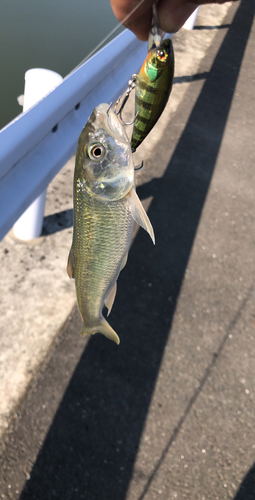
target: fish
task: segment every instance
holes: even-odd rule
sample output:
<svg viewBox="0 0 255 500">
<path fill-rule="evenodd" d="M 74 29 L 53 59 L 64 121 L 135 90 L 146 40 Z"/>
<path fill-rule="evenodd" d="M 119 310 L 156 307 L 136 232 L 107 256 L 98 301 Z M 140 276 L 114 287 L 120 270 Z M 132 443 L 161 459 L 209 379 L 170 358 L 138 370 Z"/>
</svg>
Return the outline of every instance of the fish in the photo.
<svg viewBox="0 0 255 500">
<path fill-rule="evenodd" d="M 113 306 L 116 293 L 118 277 L 127 260 L 133 227 L 135 221 L 147 231 L 155 244 L 154 231 L 147 215 L 136 193 L 134 173 L 134 168 L 130 143 L 122 123 L 108 104 L 102 103 L 94 109 L 80 135 L 76 156 L 74 176 L 74 214 L 73 237 L 67 265 L 67 272 L 70 278 L 74 278 L 78 305 L 83 323 L 81 335 L 100 333 L 119 344 L 120 340 L 117 334 L 102 314 L 104 305 L 108 308 L 108 316 Z"/>
<path fill-rule="evenodd" d="M 159 47 L 149 50 L 146 58 L 135 81 L 135 117 L 131 141 L 131 148 L 133 153 L 147 136 L 156 123 L 163 111 L 167 102 L 172 88 L 174 72 L 174 53 L 172 43 L 170 39 L 165 39 Z"/>
</svg>

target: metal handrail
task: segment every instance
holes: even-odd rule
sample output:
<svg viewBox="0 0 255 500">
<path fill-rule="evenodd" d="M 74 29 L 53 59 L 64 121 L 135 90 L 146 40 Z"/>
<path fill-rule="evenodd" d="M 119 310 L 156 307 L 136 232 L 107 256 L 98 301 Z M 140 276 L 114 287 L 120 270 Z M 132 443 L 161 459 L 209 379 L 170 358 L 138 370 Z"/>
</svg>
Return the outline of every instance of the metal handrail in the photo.
<svg viewBox="0 0 255 500">
<path fill-rule="evenodd" d="M 46 189 L 49 183 L 74 153 L 76 149 L 79 135 L 90 114 L 95 106 L 102 102 L 114 102 L 125 89 L 132 74 L 138 71 L 146 55 L 148 44 L 138 41 L 130 31 L 125 30 L 95 55 L 66 77 L 60 85 L 27 112 L 23 113 L 0 131 L 0 239 L 2 239 L 25 209 Z"/>
</svg>

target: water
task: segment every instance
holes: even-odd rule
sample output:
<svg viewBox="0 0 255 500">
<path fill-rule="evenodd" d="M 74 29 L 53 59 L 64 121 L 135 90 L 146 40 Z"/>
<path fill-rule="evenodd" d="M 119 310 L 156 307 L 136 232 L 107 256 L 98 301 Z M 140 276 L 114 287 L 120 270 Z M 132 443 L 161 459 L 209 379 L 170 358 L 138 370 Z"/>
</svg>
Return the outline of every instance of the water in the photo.
<svg viewBox="0 0 255 500">
<path fill-rule="evenodd" d="M 24 93 L 24 75 L 27 70 L 36 67 L 40 67 L 56 71 L 64 77 L 69 73 L 103 40 L 118 23 L 112 12 L 110 5 L 110 0 L 58 0 L 1 0 L 0 29 L 0 58 L 1 66 L 0 89 L 0 129 L 21 113 L 22 109 L 17 102 L 17 96 Z"/>
</svg>

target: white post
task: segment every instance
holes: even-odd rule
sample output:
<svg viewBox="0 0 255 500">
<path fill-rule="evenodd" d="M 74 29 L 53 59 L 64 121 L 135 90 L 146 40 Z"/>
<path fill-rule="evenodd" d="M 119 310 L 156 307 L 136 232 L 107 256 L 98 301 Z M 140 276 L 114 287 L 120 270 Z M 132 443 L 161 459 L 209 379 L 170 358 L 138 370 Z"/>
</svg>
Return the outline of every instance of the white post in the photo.
<svg viewBox="0 0 255 500">
<path fill-rule="evenodd" d="M 192 30 L 194 26 L 198 12 L 199 7 L 197 7 L 193 13 L 191 15 L 186 21 L 184 25 L 183 26 L 185 29 Z"/>
<path fill-rule="evenodd" d="M 63 81 L 63 78 L 57 73 L 50 70 L 38 68 L 28 70 L 25 74 L 25 83 L 24 96 L 23 111 L 26 111 L 49 93 Z M 46 190 L 30 205 L 14 225 L 13 230 L 16 237 L 23 240 L 31 240 L 40 236 L 42 231 L 46 194 Z"/>
</svg>

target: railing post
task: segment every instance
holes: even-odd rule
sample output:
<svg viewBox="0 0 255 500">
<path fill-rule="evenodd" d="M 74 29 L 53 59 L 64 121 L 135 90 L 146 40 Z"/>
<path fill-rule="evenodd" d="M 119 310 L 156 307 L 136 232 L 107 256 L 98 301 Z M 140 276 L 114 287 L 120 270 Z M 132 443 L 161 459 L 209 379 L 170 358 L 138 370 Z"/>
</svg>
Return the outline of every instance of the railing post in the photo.
<svg viewBox="0 0 255 500">
<path fill-rule="evenodd" d="M 42 99 L 28 111 L 22 113 L 0 131 L 0 240 L 7 234 L 27 207 L 47 188 L 50 182 L 76 151 L 78 138 L 85 123 L 94 108 L 101 102 L 115 102 L 119 95 L 126 90 L 128 80 L 133 73 L 137 73 L 147 53 L 147 46 L 145 42 L 140 42 L 128 29 L 124 31 L 66 77 L 60 85 Z M 40 234 L 41 227 L 33 234 L 26 235 L 15 232 L 21 238 L 33 238 Z"/>
<path fill-rule="evenodd" d="M 57 73 L 50 70 L 39 68 L 35 68 L 28 70 L 25 74 L 25 85 L 24 94 L 23 111 L 26 111 L 44 97 L 62 82 L 63 78 Z M 42 230 L 46 197 L 46 191 L 44 191 L 26 210 L 17 221 L 14 225 L 13 230 L 16 237 L 22 240 L 31 240 L 40 236 Z"/>
<path fill-rule="evenodd" d="M 186 21 L 183 27 L 188 30 L 192 30 L 194 26 L 198 12 L 199 7 L 197 7 L 193 13 L 191 15 Z"/>
</svg>

